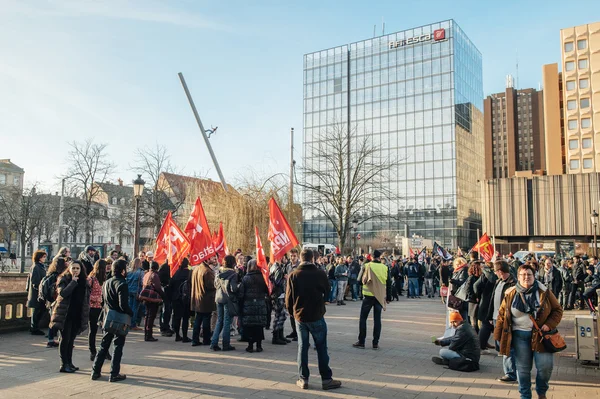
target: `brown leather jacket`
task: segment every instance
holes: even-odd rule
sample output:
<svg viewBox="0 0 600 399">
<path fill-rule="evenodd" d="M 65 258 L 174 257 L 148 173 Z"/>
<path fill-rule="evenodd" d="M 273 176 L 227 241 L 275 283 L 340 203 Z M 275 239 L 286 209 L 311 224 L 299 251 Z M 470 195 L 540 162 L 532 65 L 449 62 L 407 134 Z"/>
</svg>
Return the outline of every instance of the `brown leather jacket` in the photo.
<svg viewBox="0 0 600 399">
<path fill-rule="evenodd" d="M 516 287 L 511 287 L 506 292 L 500 308 L 494 332 L 494 339 L 500 342 L 500 353 L 509 357 L 512 340 L 512 323 L 511 306 L 515 296 L 517 294 Z M 547 325 L 551 329 L 557 328 L 562 318 L 563 310 L 553 293 L 539 282 L 540 308 L 537 313 L 536 322 L 541 329 L 543 325 Z M 540 352 L 545 352 L 543 345 L 540 340 L 539 334 L 533 333 L 531 345 L 533 351 Z"/>
</svg>

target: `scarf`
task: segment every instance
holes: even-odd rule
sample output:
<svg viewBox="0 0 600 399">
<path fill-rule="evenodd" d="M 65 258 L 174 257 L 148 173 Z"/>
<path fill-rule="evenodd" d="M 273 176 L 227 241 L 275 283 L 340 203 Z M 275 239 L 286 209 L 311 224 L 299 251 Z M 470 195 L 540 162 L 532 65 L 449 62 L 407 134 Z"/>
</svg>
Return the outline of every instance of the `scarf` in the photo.
<svg viewBox="0 0 600 399">
<path fill-rule="evenodd" d="M 532 286 L 527 289 L 523 288 L 518 282 L 515 287 L 517 292 L 515 296 L 512 306 L 513 307 L 523 313 L 529 314 L 535 317 L 536 313 L 540 306 L 539 295 L 539 290 L 538 283 L 539 282 L 535 281 Z"/>
<path fill-rule="evenodd" d="M 545 270 L 544 282 L 547 287 L 551 287 L 552 286 L 553 276 L 554 266 L 552 266 L 549 270 Z"/>
</svg>

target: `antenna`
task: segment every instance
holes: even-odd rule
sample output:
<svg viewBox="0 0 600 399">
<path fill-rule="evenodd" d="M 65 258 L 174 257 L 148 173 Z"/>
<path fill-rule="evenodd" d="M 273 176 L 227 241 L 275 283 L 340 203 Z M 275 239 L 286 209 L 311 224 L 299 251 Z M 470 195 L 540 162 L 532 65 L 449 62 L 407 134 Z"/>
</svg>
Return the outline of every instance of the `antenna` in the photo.
<svg viewBox="0 0 600 399">
<path fill-rule="evenodd" d="M 385 34 L 385 24 L 383 16 L 382 18 L 382 36 L 386 35 Z"/>
<path fill-rule="evenodd" d="M 376 35 L 376 25 L 375 23 L 373 30 L 373 36 L 375 39 Z"/>
</svg>

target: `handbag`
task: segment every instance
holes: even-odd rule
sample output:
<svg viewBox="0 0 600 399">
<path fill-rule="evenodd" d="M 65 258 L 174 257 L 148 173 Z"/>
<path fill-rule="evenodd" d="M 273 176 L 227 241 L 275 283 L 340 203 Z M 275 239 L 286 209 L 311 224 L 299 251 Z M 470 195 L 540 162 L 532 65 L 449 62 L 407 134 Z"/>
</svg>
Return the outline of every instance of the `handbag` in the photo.
<svg viewBox="0 0 600 399">
<path fill-rule="evenodd" d="M 103 330 L 108 333 L 110 333 L 121 336 L 126 336 L 128 332 L 131 322 L 131 317 L 127 314 L 119 312 L 113 309 L 109 309 L 105 317 L 103 326 Z"/>
<path fill-rule="evenodd" d="M 442 286 L 440 289 L 440 296 L 443 297 L 447 297 L 448 295 L 448 287 L 446 286 Z"/>
<path fill-rule="evenodd" d="M 540 336 L 540 342 L 542 342 L 545 351 L 549 353 L 555 353 L 563 351 L 567 347 L 566 343 L 564 339 L 557 329 L 553 329 L 546 332 L 542 331 L 538 326 L 534 318 L 530 314 L 529 316 L 533 323 L 535 330 Z M 523 302 L 526 302 L 522 294 L 520 294 L 522 298 Z"/>
<path fill-rule="evenodd" d="M 142 290 L 139 295 L 140 300 L 145 302 L 152 303 L 162 303 L 162 299 L 160 295 L 155 289 L 153 284 L 149 284 L 151 285 L 146 285 Z"/>
<path fill-rule="evenodd" d="M 447 301 L 448 307 L 457 310 L 462 310 L 463 304 L 464 301 L 454 295 L 450 294 Z"/>
</svg>

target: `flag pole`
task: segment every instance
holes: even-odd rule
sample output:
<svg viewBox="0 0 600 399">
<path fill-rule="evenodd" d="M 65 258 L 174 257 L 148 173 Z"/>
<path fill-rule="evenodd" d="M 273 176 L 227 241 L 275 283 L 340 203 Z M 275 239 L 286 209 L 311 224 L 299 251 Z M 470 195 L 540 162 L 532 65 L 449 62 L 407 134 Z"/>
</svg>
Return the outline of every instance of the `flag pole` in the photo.
<svg viewBox="0 0 600 399">
<path fill-rule="evenodd" d="M 480 229 L 477 229 L 477 246 L 478 260 L 482 259 L 481 258 L 479 245 L 480 237 Z"/>
</svg>

